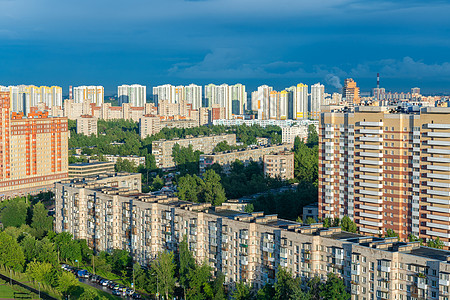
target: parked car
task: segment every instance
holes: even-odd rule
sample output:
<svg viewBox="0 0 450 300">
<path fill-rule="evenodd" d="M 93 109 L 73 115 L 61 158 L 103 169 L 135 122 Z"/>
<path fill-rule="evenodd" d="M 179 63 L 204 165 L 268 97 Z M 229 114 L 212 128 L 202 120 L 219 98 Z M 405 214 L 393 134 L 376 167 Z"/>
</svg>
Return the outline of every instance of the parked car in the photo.
<svg viewBox="0 0 450 300">
<path fill-rule="evenodd" d="M 120 296 L 121 294 L 122 293 L 118 290 L 113 290 L 112 294 L 115 295 Z"/>
<path fill-rule="evenodd" d="M 134 299 L 142 299 L 142 296 L 140 294 L 136 293 L 134 293 L 131 297 Z"/>
</svg>

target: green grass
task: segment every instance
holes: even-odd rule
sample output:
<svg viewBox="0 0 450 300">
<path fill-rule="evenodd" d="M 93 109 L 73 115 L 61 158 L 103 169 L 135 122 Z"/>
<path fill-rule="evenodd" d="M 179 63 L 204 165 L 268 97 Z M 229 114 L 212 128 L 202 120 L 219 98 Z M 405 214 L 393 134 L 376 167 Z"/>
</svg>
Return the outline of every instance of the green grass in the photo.
<svg viewBox="0 0 450 300">
<path fill-rule="evenodd" d="M 15 285 L 11 286 L 7 283 L 4 281 L 0 280 L 0 299 L 19 299 L 19 297 L 23 298 L 34 299 L 39 299 L 39 296 L 19 286 Z M 21 294 L 16 294 L 16 293 L 20 293 Z"/>
</svg>

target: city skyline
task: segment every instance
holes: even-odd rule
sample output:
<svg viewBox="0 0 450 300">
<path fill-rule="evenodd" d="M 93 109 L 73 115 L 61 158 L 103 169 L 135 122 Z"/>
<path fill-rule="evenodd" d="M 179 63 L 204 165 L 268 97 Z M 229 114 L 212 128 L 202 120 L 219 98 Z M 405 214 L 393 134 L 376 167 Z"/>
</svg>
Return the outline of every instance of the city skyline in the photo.
<svg viewBox="0 0 450 300">
<path fill-rule="evenodd" d="M 60 86 L 98 84 L 105 85 L 105 94 L 113 94 L 118 84 L 133 83 L 154 86 L 170 83 L 176 85 L 241 82 L 253 91 L 259 84 L 269 84 L 278 90 L 295 82 L 323 83 L 328 86 L 343 84 L 344 79 L 350 77 L 359 83 L 362 91 L 368 91 L 376 85 L 376 73 L 381 73 L 381 86 L 389 90 L 405 90 L 419 85 L 425 93 L 449 93 L 450 65 L 446 54 L 450 46 L 445 38 L 449 27 L 445 12 L 449 10 L 449 4 L 438 1 L 421 2 L 385 1 L 374 3 L 367 1 L 324 1 L 319 4 L 311 1 L 257 1 L 249 0 L 244 2 L 216 0 L 212 1 L 135 1 L 126 7 L 117 1 L 62 3 L 49 0 L 37 4 L 27 0 L 16 1 L 2 1 L 0 28 L 3 75 L 0 79 L 3 85 L 15 85 L 28 82 L 38 85 L 48 84 Z"/>
</svg>

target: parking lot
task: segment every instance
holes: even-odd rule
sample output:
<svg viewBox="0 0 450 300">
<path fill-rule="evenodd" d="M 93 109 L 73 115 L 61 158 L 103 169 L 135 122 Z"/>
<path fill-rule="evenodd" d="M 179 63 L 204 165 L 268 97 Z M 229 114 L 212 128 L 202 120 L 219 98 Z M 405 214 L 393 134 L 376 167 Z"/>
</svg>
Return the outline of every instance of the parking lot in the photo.
<svg viewBox="0 0 450 300">
<path fill-rule="evenodd" d="M 120 297 L 124 299 L 142 299 L 142 296 L 133 290 L 115 282 L 104 278 L 98 275 L 91 274 L 86 270 L 77 268 L 66 264 L 62 264 L 61 267 L 65 271 L 73 273 L 80 281 L 95 288 L 106 292 L 113 295 Z"/>
</svg>

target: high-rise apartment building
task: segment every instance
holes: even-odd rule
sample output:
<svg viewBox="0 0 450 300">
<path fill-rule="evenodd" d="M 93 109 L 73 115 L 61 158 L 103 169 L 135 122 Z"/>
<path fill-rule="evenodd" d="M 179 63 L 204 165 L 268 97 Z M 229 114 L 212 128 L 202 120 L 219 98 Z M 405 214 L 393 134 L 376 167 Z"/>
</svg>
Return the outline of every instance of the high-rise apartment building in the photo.
<svg viewBox="0 0 450 300">
<path fill-rule="evenodd" d="M 66 118 L 49 118 L 47 113 L 29 113 L 26 118 L 23 113 L 11 112 L 9 92 L 0 92 L 0 199 L 42 191 L 53 188 L 54 182 L 68 177 L 68 127 Z"/>
<path fill-rule="evenodd" d="M 120 107 L 123 103 L 130 103 L 132 107 L 143 107 L 146 102 L 146 86 L 135 84 L 131 85 L 124 85 L 118 86 L 118 102 Z"/>
<path fill-rule="evenodd" d="M 319 160 L 319 207 L 320 217 L 342 217 L 346 215 L 354 219 L 361 233 L 372 235 L 384 234 L 388 229 L 393 229 L 404 241 L 410 233 L 425 240 L 440 238 L 445 244 L 447 248 L 450 244 L 450 108 L 426 107 L 418 113 L 406 113 L 384 107 L 360 106 L 355 108 L 355 112 L 326 112 L 321 114 L 320 127 Z"/>
<path fill-rule="evenodd" d="M 269 102 L 270 94 L 273 90 L 273 87 L 270 87 L 266 85 L 263 85 L 258 87 L 257 91 L 253 92 L 252 95 L 251 106 L 252 104 L 252 110 L 258 112 L 258 119 L 269 119 Z"/>
<path fill-rule="evenodd" d="M 87 99 L 90 103 L 94 103 L 97 107 L 103 104 L 104 100 L 104 87 L 102 86 L 79 86 L 73 88 L 74 98 L 74 102 L 77 103 L 83 103 L 85 99 L 86 101 Z"/>
<path fill-rule="evenodd" d="M 351 78 L 347 78 L 349 79 L 345 79 L 343 90 L 343 98 L 345 98 L 349 106 L 352 107 L 355 105 L 360 103 L 360 91 L 358 86 L 357 88 L 356 82 Z"/>
<path fill-rule="evenodd" d="M 198 109 L 202 107 L 202 87 L 194 84 L 190 84 L 190 85 L 184 87 L 184 99 L 188 104 L 192 104 L 192 109 Z"/>
<path fill-rule="evenodd" d="M 247 101 L 247 93 L 245 87 L 245 85 L 240 84 L 237 84 L 230 86 L 231 92 L 231 104 L 232 108 L 231 111 L 233 115 L 240 115 L 244 114 L 244 108 L 245 104 Z"/>
<path fill-rule="evenodd" d="M 324 85 L 320 84 L 321 83 L 317 83 L 311 86 L 311 93 L 309 99 L 308 108 L 309 114 L 309 118 L 316 120 L 319 119 L 321 110 L 321 106 L 324 102 L 325 94 Z"/>
<path fill-rule="evenodd" d="M 1 91 L 10 93 L 10 102 L 12 112 L 22 112 L 26 115 L 31 111 L 31 107 L 36 107 L 42 103 L 46 105 L 49 109 L 56 107 L 62 107 L 62 88 L 57 86 L 42 86 L 38 87 L 33 85 L 20 85 L 16 86 L 0 87 Z"/>
<path fill-rule="evenodd" d="M 153 101 L 157 106 L 161 100 L 162 102 L 163 100 L 168 101 L 171 103 L 176 103 L 175 100 L 175 86 L 169 85 L 171 84 L 165 84 L 167 85 L 156 86 L 158 87 L 153 87 Z"/>
<path fill-rule="evenodd" d="M 294 119 L 307 119 L 308 117 L 308 85 L 301 83 L 299 84 L 298 84 L 295 90 L 294 98 L 293 103 L 293 115 Z"/>
</svg>

